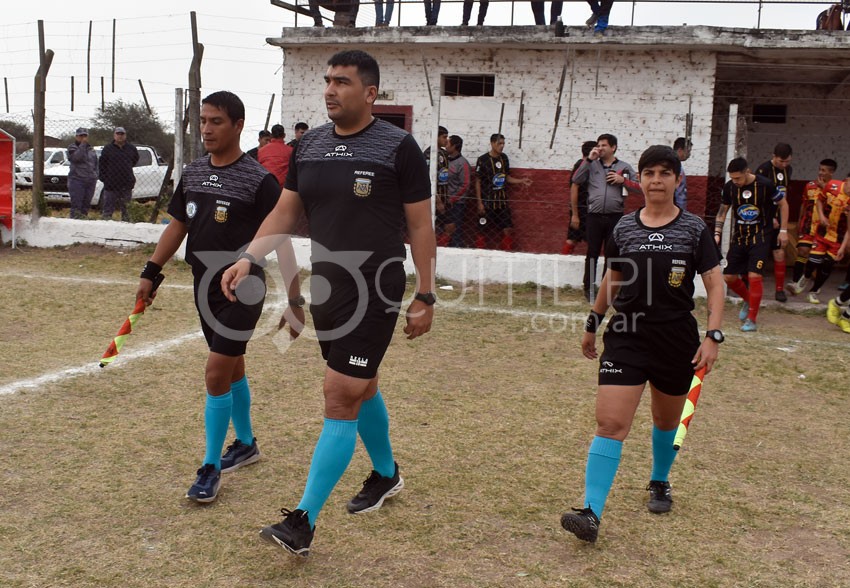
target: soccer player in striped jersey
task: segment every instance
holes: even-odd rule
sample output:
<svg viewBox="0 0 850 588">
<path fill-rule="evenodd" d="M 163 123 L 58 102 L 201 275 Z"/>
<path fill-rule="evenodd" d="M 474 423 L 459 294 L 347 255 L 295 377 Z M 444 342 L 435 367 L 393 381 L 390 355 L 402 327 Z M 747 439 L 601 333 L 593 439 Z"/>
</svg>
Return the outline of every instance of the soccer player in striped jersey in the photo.
<svg viewBox="0 0 850 588">
<path fill-rule="evenodd" d="M 774 148 L 772 158 L 768 161 L 763 163 L 756 169 L 755 174 L 766 178 L 787 195 L 792 172 L 790 164 L 792 157 L 792 147 L 786 143 L 778 143 Z M 779 240 L 779 210 L 774 209 L 771 218 L 771 222 L 765 227 L 770 234 L 768 241 L 771 249 L 774 262 L 775 292 L 775 299 L 780 302 L 787 302 L 787 297 L 784 290 L 784 284 L 786 272 L 785 247 Z"/>
<path fill-rule="evenodd" d="M 742 322 L 741 330 L 745 332 L 757 331 L 757 317 L 763 293 L 763 270 L 771 245 L 769 240 L 772 236 L 769 229 L 774 215 L 773 211 L 778 207 L 780 216 L 779 240 L 783 248 L 787 241 L 788 208 L 785 191 L 778 188 L 768 180 L 751 172 L 745 158 L 734 158 L 727 166 L 730 179 L 723 188 L 720 207 L 715 222 L 715 240 L 719 246 L 726 215 L 731 207 L 733 222 L 731 244 L 726 257 L 727 265 L 724 270 L 724 278 L 729 288 L 739 295 L 743 301 L 739 317 Z M 746 272 L 748 279 L 749 287 L 744 283 L 742 276 Z"/>
<path fill-rule="evenodd" d="M 797 256 L 793 270 L 792 282 L 788 287 L 789 291 L 794 292 L 792 285 L 802 280 L 805 268 L 814 240 L 814 228 L 817 224 L 818 220 L 815 214 L 815 202 L 820 196 L 824 187 L 830 182 L 838 164 L 833 159 L 825 159 L 820 162 L 816 179 L 807 183 L 803 191 L 797 225 Z"/>
</svg>

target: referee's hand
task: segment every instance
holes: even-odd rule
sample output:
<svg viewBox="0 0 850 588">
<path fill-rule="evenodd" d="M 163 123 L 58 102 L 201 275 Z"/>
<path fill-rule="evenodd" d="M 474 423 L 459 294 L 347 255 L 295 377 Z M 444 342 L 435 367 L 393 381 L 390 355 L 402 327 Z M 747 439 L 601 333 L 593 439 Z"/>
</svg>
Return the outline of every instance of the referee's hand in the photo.
<svg viewBox="0 0 850 588">
<path fill-rule="evenodd" d="M 235 292 L 241 281 L 250 274 L 250 268 L 251 262 L 247 259 L 242 259 L 238 260 L 223 273 L 221 281 L 221 287 L 223 295 L 231 302 L 236 302 L 237 298 Z"/>
<path fill-rule="evenodd" d="M 410 305 L 406 313 L 406 325 L 404 329 L 407 339 L 411 340 L 430 331 L 431 326 L 433 319 L 434 307 L 418 300 L 414 300 Z"/>
<path fill-rule="evenodd" d="M 589 359 L 596 359 L 598 355 L 596 348 L 596 333 L 584 332 L 581 342 L 582 354 Z"/>
</svg>

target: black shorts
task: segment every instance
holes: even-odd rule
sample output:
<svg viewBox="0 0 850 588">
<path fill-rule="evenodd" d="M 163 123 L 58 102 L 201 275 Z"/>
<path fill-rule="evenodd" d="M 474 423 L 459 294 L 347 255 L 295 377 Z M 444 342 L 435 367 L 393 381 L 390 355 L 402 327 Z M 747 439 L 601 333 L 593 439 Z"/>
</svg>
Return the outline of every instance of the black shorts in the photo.
<svg viewBox="0 0 850 588">
<path fill-rule="evenodd" d="M 772 251 L 782 249 L 779 239 L 779 229 L 772 229 L 766 237 L 769 243 L 771 244 L 770 249 Z"/>
<path fill-rule="evenodd" d="M 363 297 L 354 280 L 329 280 L 323 276 L 314 274 L 311 278 L 311 292 L 315 292 L 319 280 L 330 286 L 330 296 L 320 304 L 311 304 L 310 309 L 323 357 L 331 369 L 349 376 L 367 379 L 374 378 L 392 338 L 400 311 L 406 285 L 406 278 L 402 263 L 394 263 L 384 268 L 380 276 L 366 275 Z"/>
<path fill-rule="evenodd" d="M 741 245 L 732 243 L 727 251 L 726 258 L 727 264 L 723 271 L 724 274 L 741 275 L 748 273 L 754 273 L 762 275 L 764 270 L 764 266 L 770 254 L 770 246 L 767 241 L 763 241 L 754 245 Z"/>
<path fill-rule="evenodd" d="M 578 206 L 579 227 L 577 230 L 570 227 L 568 230 L 567 239 L 576 242 L 585 241 L 586 237 L 587 210 L 587 206 Z"/>
<path fill-rule="evenodd" d="M 242 282 L 236 292 L 238 300 L 230 303 L 221 291 L 221 273 L 218 273 L 206 284 L 204 278 L 196 279 L 194 286 L 195 304 L 198 311 L 203 332 L 210 350 L 214 352 L 233 357 L 245 354 L 247 344 L 261 315 L 266 291 L 264 270 L 253 266 L 249 277 Z"/>
<path fill-rule="evenodd" d="M 495 209 L 489 208 L 485 208 L 485 217 L 487 221 L 487 227 L 488 227 L 498 230 L 513 228 L 511 210 L 507 205 L 502 208 Z"/>
<path fill-rule="evenodd" d="M 661 323 L 636 322 L 621 314 L 616 314 L 610 319 L 603 337 L 604 349 L 600 359 L 598 381 L 599 385 L 612 385 L 635 386 L 650 382 L 657 390 L 672 396 L 686 395 L 689 391 L 694 373 L 692 360 L 701 343 L 696 320 L 690 314 L 680 319 Z"/>
</svg>

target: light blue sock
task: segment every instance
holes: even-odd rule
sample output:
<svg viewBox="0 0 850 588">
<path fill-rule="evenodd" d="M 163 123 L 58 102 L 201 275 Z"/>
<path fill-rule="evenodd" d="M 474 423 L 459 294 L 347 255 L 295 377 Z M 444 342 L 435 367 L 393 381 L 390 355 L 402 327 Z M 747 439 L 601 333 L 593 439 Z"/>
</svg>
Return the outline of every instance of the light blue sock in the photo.
<svg viewBox="0 0 850 588">
<path fill-rule="evenodd" d="M 253 443 L 254 435 L 252 429 L 250 412 L 251 402 L 251 395 L 249 386 L 247 376 L 243 376 L 243 378 L 237 381 L 232 383 L 230 392 L 233 398 L 232 412 L 231 417 L 236 434 L 236 438 L 244 444 L 249 445 Z"/>
<path fill-rule="evenodd" d="M 384 477 L 391 477 L 395 475 L 395 464 L 389 434 L 389 416 L 380 391 L 378 391 L 374 397 L 362 403 L 358 417 L 358 433 L 368 453 L 373 465 L 373 469 Z"/>
<path fill-rule="evenodd" d="M 221 455 L 230 421 L 233 402 L 233 395 L 229 392 L 219 396 L 207 394 L 205 411 L 204 415 L 205 419 L 206 453 L 203 464 L 213 464 L 217 469 L 221 469 Z"/>
<path fill-rule="evenodd" d="M 325 418 L 323 428 L 315 447 L 304 493 L 297 508 L 306 511 L 311 526 L 315 526 L 316 518 L 336 484 L 342 476 L 349 464 L 353 456 L 357 437 L 358 420 L 337 420 Z"/>
<path fill-rule="evenodd" d="M 623 442 L 613 439 L 595 436 L 590 446 L 586 468 L 585 495 L 585 508 L 590 507 L 596 515 L 601 518 L 607 497 L 614 480 L 620 461 Z"/>
<path fill-rule="evenodd" d="M 653 462 L 650 480 L 667 482 L 671 468 L 677 454 L 677 451 L 673 449 L 673 443 L 678 427 L 669 431 L 662 431 L 653 425 L 652 434 L 652 442 Z"/>
</svg>

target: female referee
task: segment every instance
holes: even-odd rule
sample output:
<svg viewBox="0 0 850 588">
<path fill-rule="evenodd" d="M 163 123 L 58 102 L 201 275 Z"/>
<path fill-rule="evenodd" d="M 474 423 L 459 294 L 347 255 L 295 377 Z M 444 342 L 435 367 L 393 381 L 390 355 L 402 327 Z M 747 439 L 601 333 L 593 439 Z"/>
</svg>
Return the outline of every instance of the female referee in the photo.
<svg viewBox="0 0 850 588">
<path fill-rule="evenodd" d="M 717 249 L 711 233 L 700 218 L 674 205 L 674 192 L 680 178 L 681 164 L 675 152 L 668 146 L 651 146 L 641 156 L 638 169 L 646 206 L 620 219 L 605 250 L 607 269 L 582 338 L 582 353 L 589 359 L 597 358 L 595 333 L 612 303 L 615 309 L 603 336 L 604 350 L 600 359 L 596 405 L 597 429 L 589 450 L 586 468 L 584 507 L 562 515 L 561 526 L 583 541 L 596 542 L 600 519 L 619 464 L 623 442 L 627 436 L 647 382 L 651 389 L 653 426 L 652 435 L 653 463 L 649 486 L 649 510 L 654 513 L 668 512 L 672 505 L 668 476 L 676 454 L 672 445 L 695 369 L 705 367 L 708 374 L 717 358 L 719 345 L 724 337 L 720 330 L 725 296 Z M 693 314 L 694 277 L 701 274 L 708 298 L 708 331 L 702 338 Z"/>
</svg>

